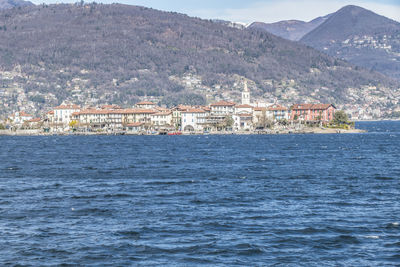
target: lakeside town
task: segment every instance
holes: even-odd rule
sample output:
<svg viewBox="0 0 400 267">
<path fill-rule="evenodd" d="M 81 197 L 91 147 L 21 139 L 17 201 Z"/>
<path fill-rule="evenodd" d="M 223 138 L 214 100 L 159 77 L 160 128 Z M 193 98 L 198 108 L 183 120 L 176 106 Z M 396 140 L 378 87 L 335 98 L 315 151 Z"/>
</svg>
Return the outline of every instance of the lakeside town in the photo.
<svg viewBox="0 0 400 267">
<path fill-rule="evenodd" d="M 343 111 L 338 111 L 334 104 L 294 104 L 289 107 L 276 104 L 272 105 L 265 103 L 252 103 L 249 90 L 246 83 L 239 103 L 222 100 L 206 106 L 197 106 L 179 105 L 171 108 L 161 107 L 150 101 L 142 101 L 129 108 L 123 108 L 117 105 L 105 105 L 93 107 L 83 107 L 70 103 L 64 103 L 54 108 L 41 117 L 36 118 L 23 111 L 17 112 L 8 117 L 3 128 L 2 134 L 134 134 L 138 135 L 159 134 L 177 135 L 184 134 L 222 134 L 287 133 L 335 133 L 344 131 L 359 132 L 361 131 L 354 129 L 354 123 L 349 122 Z M 341 123 L 332 124 L 338 112 L 344 113 Z"/>
</svg>

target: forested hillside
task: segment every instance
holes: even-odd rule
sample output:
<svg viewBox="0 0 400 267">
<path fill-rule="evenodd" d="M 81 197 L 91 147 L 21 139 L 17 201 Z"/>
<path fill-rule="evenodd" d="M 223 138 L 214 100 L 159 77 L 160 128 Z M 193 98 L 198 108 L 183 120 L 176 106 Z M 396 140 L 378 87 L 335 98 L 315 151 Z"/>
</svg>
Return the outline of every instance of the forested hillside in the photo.
<svg viewBox="0 0 400 267">
<path fill-rule="evenodd" d="M 176 13 L 163 12 L 148 8 L 115 4 L 107 5 L 93 4 L 76 4 L 46 5 L 4 10 L 0 14 L 0 81 L 2 86 L 0 92 L 7 105 L 3 111 L 9 111 L 23 105 L 38 109 L 57 104 L 66 99 L 81 104 L 92 104 L 108 102 L 130 105 L 143 96 L 153 96 L 161 100 L 166 96 L 169 104 L 183 100 L 187 102 L 202 102 L 219 98 L 238 98 L 243 79 L 248 79 L 254 96 L 269 100 L 275 98 L 284 101 L 317 100 L 344 103 L 348 100 L 348 87 L 361 92 L 365 86 L 375 86 L 384 92 L 398 89 L 398 84 L 382 75 L 355 67 L 343 61 L 335 59 L 304 45 L 285 40 L 265 32 L 250 29 L 242 30 Z M 21 91 L 26 95 L 21 97 Z"/>
</svg>

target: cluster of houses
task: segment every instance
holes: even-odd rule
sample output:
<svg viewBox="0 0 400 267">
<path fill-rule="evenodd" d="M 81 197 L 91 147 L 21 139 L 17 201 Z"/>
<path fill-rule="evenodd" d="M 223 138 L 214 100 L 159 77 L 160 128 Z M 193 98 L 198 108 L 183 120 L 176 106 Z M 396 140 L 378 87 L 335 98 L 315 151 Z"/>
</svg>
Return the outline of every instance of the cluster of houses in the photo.
<svg viewBox="0 0 400 267">
<path fill-rule="evenodd" d="M 289 108 L 278 105 L 269 106 L 250 103 L 250 93 L 246 85 L 239 104 L 227 101 L 221 101 L 205 106 L 191 106 L 181 105 L 171 108 L 160 107 L 154 103 L 147 101 L 138 102 L 133 108 L 122 108 L 116 105 L 106 105 L 98 107 L 89 107 L 85 108 L 72 104 L 64 104 L 54 108 L 42 118 L 36 118 L 24 112 L 18 112 L 9 118 L 9 122 L 15 126 L 22 125 L 26 128 L 40 128 L 47 132 L 67 132 L 71 131 L 86 132 L 112 132 L 145 133 L 156 132 L 160 133 L 183 132 L 243 131 L 248 131 L 265 128 L 274 123 L 303 122 L 327 123 L 333 119 L 336 108 L 331 104 L 296 104 Z"/>
</svg>

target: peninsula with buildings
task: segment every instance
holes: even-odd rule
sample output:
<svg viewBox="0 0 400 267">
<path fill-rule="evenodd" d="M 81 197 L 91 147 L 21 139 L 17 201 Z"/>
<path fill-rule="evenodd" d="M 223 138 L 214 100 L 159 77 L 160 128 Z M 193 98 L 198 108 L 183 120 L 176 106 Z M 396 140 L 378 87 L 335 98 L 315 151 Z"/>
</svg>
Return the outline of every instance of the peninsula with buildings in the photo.
<svg viewBox="0 0 400 267">
<path fill-rule="evenodd" d="M 223 100 L 213 103 L 207 106 L 199 106 L 179 105 L 169 108 L 160 106 L 150 101 L 142 101 L 129 108 L 123 108 L 117 105 L 103 105 L 95 107 L 82 107 L 69 103 L 65 103 L 54 108 L 38 119 L 23 111 L 16 112 L 9 117 L 1 128 L 0 134 L 21 135 L 30 134 L 134 134 L 138 135 L 163 134 L 173 135 L 190 134 L 235 134 L 317 133 L 360 132 L 354 128 L 354 123 L 349 122 L 345 113 L 337 110 L 334 104 L 294 104 L 289 107 L 276 104 L 271 104 L 259 102 L 251 103 L 250 91 L 245 81 L 240 104 Z"/>
</svg>

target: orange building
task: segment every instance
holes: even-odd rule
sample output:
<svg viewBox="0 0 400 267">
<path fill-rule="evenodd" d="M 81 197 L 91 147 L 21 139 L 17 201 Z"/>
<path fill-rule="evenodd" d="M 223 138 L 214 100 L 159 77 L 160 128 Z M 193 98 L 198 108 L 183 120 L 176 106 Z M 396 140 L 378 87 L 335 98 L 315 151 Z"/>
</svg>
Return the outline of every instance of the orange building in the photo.
<svg viewBox="0 0 400 267">
<path fill-rule="evenodd" d="M 317 121 L 328 122 L 332 120 L 333 120 L 336 109 L 336 107 L 332 104 L 296 104 L 291 107 L 291 113 L 290 118 L 291 120 L 310 121 Z"/>
</svg>

